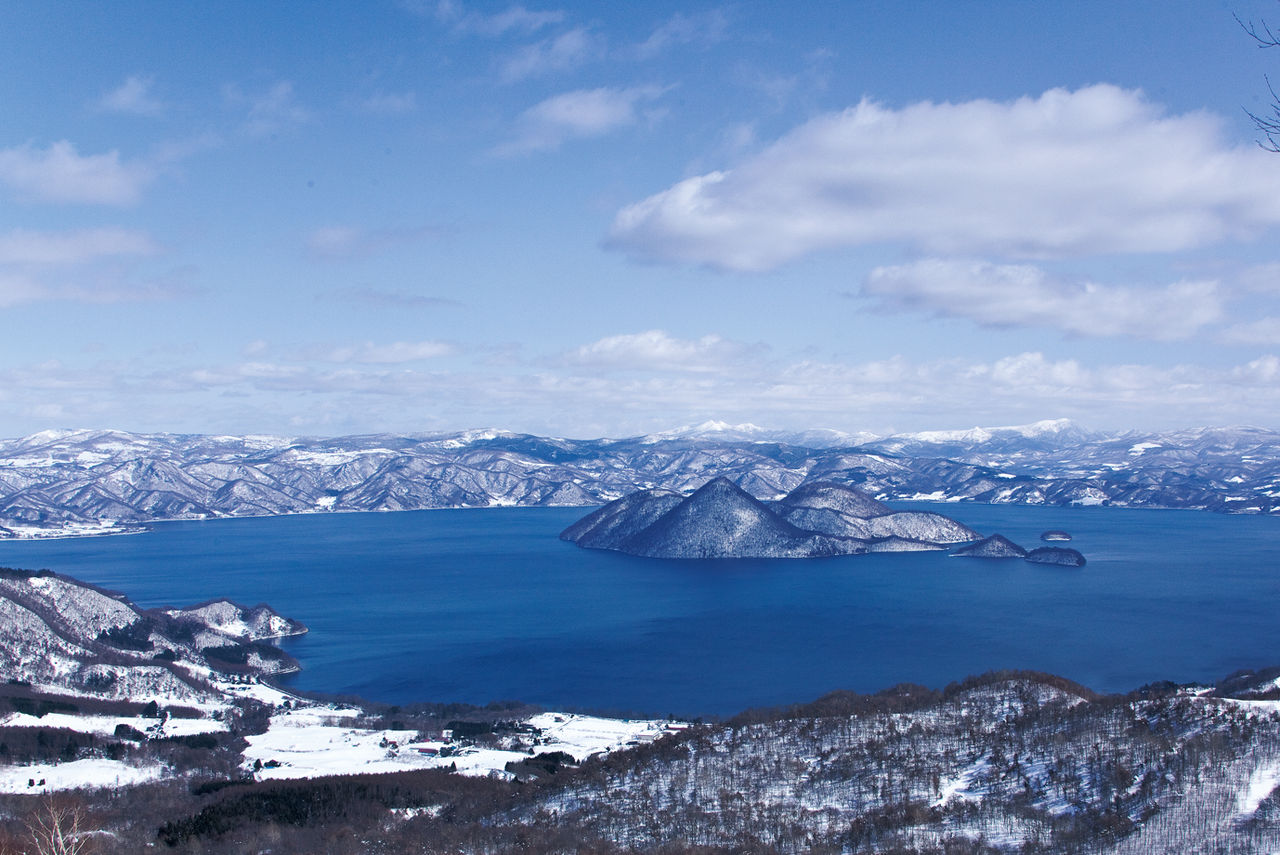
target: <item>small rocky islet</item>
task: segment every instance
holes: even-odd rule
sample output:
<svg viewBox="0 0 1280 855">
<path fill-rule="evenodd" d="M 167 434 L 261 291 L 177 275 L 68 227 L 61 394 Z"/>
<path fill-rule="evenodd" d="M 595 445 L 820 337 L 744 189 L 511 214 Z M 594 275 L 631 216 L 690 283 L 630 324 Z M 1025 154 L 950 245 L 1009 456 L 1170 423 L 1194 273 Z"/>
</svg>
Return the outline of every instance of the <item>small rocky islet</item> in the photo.
<svg viewBox="0 0 1280 855">
<path fill-rule="evenodd" d="M 1071 567 L 1080 567 L 1085 565 L 1086 559 L 1079 551 L 1071 548 L 1051 547 L 1039 547 L 1028 552 L 1025 560 L 1035 563 Z"/>
<path fill-rule="evenodd" d="M 585 548 L 606 549 L 642 557 L 690 559 L 775 558 L 814 558 L 882 552 L 945 550 L 963 544 L 953 555 L 988 558 L 1021 558 L 1034 562 L 1081 567 L 1085 559 L 1074 550 L 1049 547 L 1028 551 L 999 534 L 986 538 L 964 524 L 943 515 L 926 511 L 898 511 L 856 488 L 832 482 L 817 481 L 804 484 L 774 502 L 762 502 L 725 477 L 715 477 L 687 496 L 661 489 L 636 491 L 598 508 L 562 531 L 560 538 Z"/>
<path fill-rule="evenodd" d="M 1086 563 L 1086 558 L 1076 549 L 1057 547 L 1040 547 L 1030 550 L 1025 549 L 1002 535 L 996 534 L 958 549 L 952 553 L 952 557 L 964 557 L 993 559 L 1016 558 L 1033 563 L 1072 567 L 1083 567 Z"/>
<path fill-rule="evenodd" d="M 1002 535 L 995 534 L 977 542 L 964 546 L 951 554 L 957 557 L 993 558 L 1013 558 L 1026 559 L 1027 551 L 1023 548 Z"/>
</svg>

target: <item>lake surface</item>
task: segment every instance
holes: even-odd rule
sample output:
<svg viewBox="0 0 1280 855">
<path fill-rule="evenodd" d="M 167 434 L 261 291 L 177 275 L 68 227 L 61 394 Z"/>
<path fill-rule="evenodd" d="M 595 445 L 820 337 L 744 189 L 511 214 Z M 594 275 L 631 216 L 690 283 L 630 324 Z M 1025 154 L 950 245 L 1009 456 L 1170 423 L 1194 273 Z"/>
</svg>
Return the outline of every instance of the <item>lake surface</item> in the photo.
<svg viewBox="0 0 1280 855">
<path fill-rule="evenodd" d="M 223 595 L 247 604 L 262 602 L 310 626 L 310 635 L 281 642 L 303 665 L 292 686 L 391 702 L 521 700 L 561 708 L 691 716 L 729 714 L 750 706 L 801 702 L 838 688 L 872 691 L 905 681 L 935 686 L 998 667 L 1054 672 L 1103 691 L 1125 691 L 1155 680 L 1214 680 L 1240 668 L 1280 664 L 1280 519 L 1180 511 L 917 504 L 1032 548 L 1046 529 L 1067 529 L 1090 563 L 1079 569 L 913 553 L 802 560 L 681 561 L 635 558 L 561 543 L 557 533 L 585 512 L 581 509 L 498 509 L 297 516 L 157 524 L 147 535 L 0 543 L 0 565 L 50 569 L 123 592 L 141 606 L 188 605 Z"/>
</svg>

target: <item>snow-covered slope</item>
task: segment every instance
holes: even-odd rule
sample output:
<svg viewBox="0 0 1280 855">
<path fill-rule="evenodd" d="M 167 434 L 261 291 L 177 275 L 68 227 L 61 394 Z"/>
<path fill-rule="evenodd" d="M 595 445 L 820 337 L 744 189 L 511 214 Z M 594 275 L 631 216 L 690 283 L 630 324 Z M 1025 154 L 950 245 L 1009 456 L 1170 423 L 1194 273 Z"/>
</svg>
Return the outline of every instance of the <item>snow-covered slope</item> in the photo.
<svg viewBox="0 0 1280 855">
<path fill-rule="evenodd" d="M 200 703 L 221 697 L 207 679 L 215 672 L 258 675 L 296 671 L 297 663 L 276 647 L 258 642 L 271 631 L 274 635 L 306 632 L 301 624 L 282 618 L 263 605 L 249 610 L 223 600 L 190 610 L 160 611 L 139 609 L 122 596 L 54 573 L 0 569 L 0 670 L 8 679 L 46 692 L 112 699 L 155 699 L 176 703 Z"/>
<path fill-rule="evenodd" d="M 1169 685 L 1149 687 L 1125 697 L 1098 698 L 1082 688 L 1045 674 L 992 674 L 937 691 L 906 685 L 871 698 L 838 693 L 797 708 L 749 713 L 736 721 L 693 731 L 677 749 L 643 755 L 630 764 L 611 766 L 519 812 L 517 821 L 537 826 L 545 815 L 583 835 L 595 833 L 641 852 L 674 846 L 794 853 L 813 851 L 951 853 L 1262 853 L 1280 848 L 1280 708 L 1275 701 L 1239 701 Z"/>
<path fill-rule="evenodd" d="M 220 599 L 192 607 L 166 610 L 167 614 L 181 621 L 190 620 L 203 624 L 213 631 L 241 642 L 249 642 L 302 634 L 306 632 L 306 628 L 297 622 L 279 615 L 264 603 L 253 607 L 245 607 L 226 599 Z"/>
<path fill-rule="evenodd" d="M 684 499 L 680 494 L 665 490 L 641 490 L 614 501 L 583 518 L 566 529 L 561 535 L 562 539 L 587 544 L 597 542 L 624 542 L 652 524 Z"/>
<path fill-rule="evenodd" d="M 579 545 L 616 549 L 635 555 L 666 558 L 740 558 L 749 557 L 796 558 L 858 553 L 866 550 L 860 542 L 839 539 L 796 528 L 726 478 L 716 478 L 701 487 L 649 525 L 613 545 L 605 545 L 598 541 Z"/>
<path fill-rule="evenodd" d="M 958 557 L 969 557 L 994 559 L 1011 558 L 1025 558 L 1027 554 L 1025 549 L 1000 534 L 994 534 L 980 541 L 962 547 L 954 551 L 952 555 Z"/>
<path fill-rule="evenodd" d="M 683 500 L 670 493 L 642 492 L 619 499 L 595 511 L 565 530 L 560 537 L 588 548 L 610 549 L 644 557 L 677 558 L 798 558 L 861 554 L 870 551 L 902 551 L 940 548 L 944 545 L 976 540 L 981 536 L 962 524 L 938 514 L 919 511 L 896 512 L 855 489 L 829 483 L 806 484 L 772 505 L 765 505 L 722 476 L 709 481 Z"/>
</svg>

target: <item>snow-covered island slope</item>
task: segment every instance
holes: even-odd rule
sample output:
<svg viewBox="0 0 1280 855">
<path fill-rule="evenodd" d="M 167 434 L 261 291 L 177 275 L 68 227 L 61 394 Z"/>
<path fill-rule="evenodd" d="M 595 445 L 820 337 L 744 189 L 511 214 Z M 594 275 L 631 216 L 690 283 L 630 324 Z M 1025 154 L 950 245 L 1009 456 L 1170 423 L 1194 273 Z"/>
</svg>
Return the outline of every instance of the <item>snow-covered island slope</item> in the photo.
<svg viewBox="0 0 1280 855">
<path fill-rule="evenodd" d="M 622 498 L 592 512 L 561 533 L 561 538 L 587 548 L 608 549 L 645 557 L 668 558 L 807 558 L 875 552 L 936 549 L 981 538 L 975 531 L 942 515 L 926 512 L 897 512 L 854 488 L 818 481 L 800 487 L 768 506 L 722 476 L 708 481 L 685 499 L 668 491 L 644 491 Z"/>
<path fill-rule="evenodd" d="M 1018 558 L 1034 564 L 1043 564 L 1070 567 L 1083 567 L 1087 562 L 1085 556 L 1077 550 L 1071 548 L 1051 547 L 1043 547 L 1027 550 L 999 534 L 995 534 L 980 541 L 963 546 L 951 553 L 953 557 L 989 559 Z"/>
<path fill-rule="evenodd" d="M 64 536 L 129 532 L 152 520 L 326 512 L 407 510 L 448 507 L 595 506 L 643 489 L 689 493 L 713 472 L 725 475 L 759 500 L 776 500 L 803 484 L 821 480 L 854 486 L 883 501 L 922 499 L 1026 504 L 1190 508 L 1226 512 L 1271 513 L 1280 511 L 1280 433 L 1253 428 L 1216 428 L 1157 433 L 1092 433 L 1059 419 L 1021 427 L 926 432 L 885 437 L 824 431 L 789 433 L 715 423 L 660 434 L 622 439 L 560 439 L 489 430 L 407 435 L 382 434 L 329 438 L 147 434 L 89 430 L 49 431 L 0 442 L 0 537 Z"/>
<path fill-rule="evenodd" d="M 994 559 L 1013 558 L 1025 559 L 1027 555 L 1027 550 L 1000 534 L 994 534 L 980 541 L 962 547 L 954 551 L 952 555 L 958 557 L 969 557 Z"/>
</svg>

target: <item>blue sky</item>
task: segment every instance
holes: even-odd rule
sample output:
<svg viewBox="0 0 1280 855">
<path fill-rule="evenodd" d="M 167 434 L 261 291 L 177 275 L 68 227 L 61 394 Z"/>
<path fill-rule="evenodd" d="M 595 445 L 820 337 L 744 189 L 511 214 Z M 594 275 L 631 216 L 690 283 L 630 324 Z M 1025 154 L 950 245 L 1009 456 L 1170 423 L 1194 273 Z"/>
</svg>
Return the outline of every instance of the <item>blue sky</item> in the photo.
<svg viewBox="0 0 1280 855">
<path fill-rule="evenodd" d="M 1267 74 L 1280 79 L 1280 51 L 1258 50 L 1234 19 L 1280 21 L 1273 0 L 1124 2 L 899 2 L 678 4 L 371 2 L 363 3 L 5 3 L 0 12 L 0 266 L 0 436 L 62 426 L 215 433 L 337 434 L 495 427 L 566 436 L 630 435 L 713 419 L 774 427 L 893 431 L 1018 423 L 1065 416 L 1096 429 L 1280 422 L 1280 156 L 1261 151 L 1246 111 L 1268 109 Z"/>
</svg>

